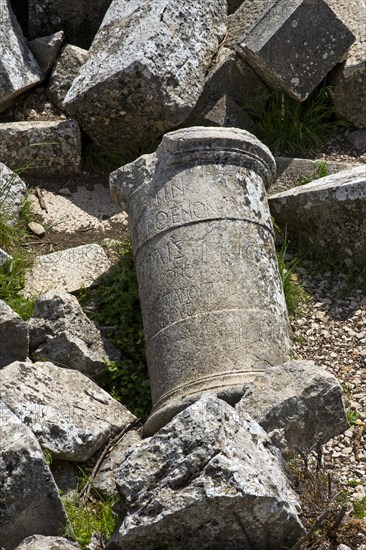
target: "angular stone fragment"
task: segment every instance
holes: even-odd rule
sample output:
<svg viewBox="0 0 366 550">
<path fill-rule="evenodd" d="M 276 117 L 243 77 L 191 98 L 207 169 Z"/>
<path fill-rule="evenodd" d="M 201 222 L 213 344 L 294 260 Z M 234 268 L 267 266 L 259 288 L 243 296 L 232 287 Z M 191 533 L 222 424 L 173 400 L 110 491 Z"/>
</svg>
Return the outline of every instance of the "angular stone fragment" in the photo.
<svg viewBox="0 0 366 550">
<path fill-rule="evenodd" d="M 0 112 L 6 108 L 13 98 L 40 82 L 44 77 L 36 61 L 27 46 L 21 29 L 12 11 L 9 0 L 0 0 L 0 108 Z"/>
<path fill-rule="evenodd" d="M 102 247 L 96 244 L 83 245 L 47 255 L 36 257 L 32 267 L 26 274 L 26 279 L 23 294 L 29 297 L 38 295 L 53 290 L 72 292 L 91 286 L 97 279 L 109 269 L 111 265 L 109 260 Z"/>
<path fill-rule="evenodd" d="M 4 267 L 8 262 L 10 263 L 13 259 L 13 257 L 5 251 L 4 250 L 0 248 L 0 269 Z"/>
<path fill-rule="evenodd" d="M 299 450 L 307 454 L 317 443 L 324 444 L 330 439 L 344 432 L 348 427 L 342 396 L 342 389 L 335 377 L 311 361 L 290 361 L 283 365 L 272 368 L 258 377 L 250 384 L 246 386 L 244 396 L 236 406 L 238 414 L 247 413 L 265 429 L 267 433 L 281 429 L 286 447 L 290 450 Z"/>
<path fill-rule="evenodd" d="M 83 462 L 89 459 L 108 439 L 127 426 L 135 417 L 122 405 L 114 399 L 86 376 L 77 371 L 58 367 L 48 362 L 30 363 L 15 362 L 1 370 L 0 385 L 0 398 L 19 418 L 23 422 L 31 428 L 42 447 L 49 449 L 55 458 L 77 462 Z"/>
<path fill-rule="evenodd" d="M 246 550 L 254 548 L 264 548 L 274 550 L 284 547 L 290 548 L 301 535 L 303 531 L 297 512 L 298 502 L 281 467 L 280 459 L 270 451 L 268 438 L 260 426 L 247 415 L 241 419 L 233 408 L 215 397 L 209 395 L 202 398 L 177 416 L 154 436 L 136 445 L 135 449 L 125 454 L 117 471 L 117 482 L 126 507 L 127 513 L 118 531 L 112 539 L 109 548 L 127 550 L 154 549 L 158 540 L 160 546 L 174 545 L 175 549 Z"/>
<path fill-rule="evenodd" d="M 192 111 L 203 89 L 206 73 L 215 52 L 225 33 L 226 0 L 213 0 L 209 3 L 205 0 L 133 0 L 129 2 L 113 0 L 89 52 L 89 57 L 65 98 L 64 109 L 78 120 L 85 131 L 100 145 L 116 147 L 149 143 L 166 131 L 182 123 Z"/>
<path fill-rule="evenodd" d="M 17 218 L 21 207 L 25 199 L 27 189 L 25 183 L 11 170 L 4 164 L 0 162 L 0 214 L 10 223 L 14 222 Z M 0 138 L 0 150 L 1 148 L 1 136 Z M 0 131 L 0 137 L 1 135 L 1 129 Z"/>
<path fill-rule="evenodd" d="M 337 15 L 352 31 L 356 37 L 356 41 L 351 47 L 343 63 L 336 67 L 330 78 L 330 83 L 332 87 L 333 100 L 338 113 L 357 127 L 362 128 L 366 128 L 366 5 L 364 0 L 326 0 L 330 6 Z"/>
<path fill-rule="evenodd" d="M 16 360 L 23 361 L 29 356 L 29 332 L 27 323 L 2 300 L 0 300 L 0 369 Z"/>
<path fill-rule="evenodd" d="M 0 124 L 0 161 L 13 169 L 23 168 L 27 167 L 29 173 L 47 178 L 51 176 L 79 175 L 81 165 L 81 138 L 79 126 L 75 120 L 62 120 L 58 121 L 27 121 L 6 123 Z"/>
<path fill-rule="evenodd" d="M 274 177 L 275 162 L 268 149 L 250 133 L 232 128 L 209 128 L 195 127 L 166 134 L 156 153 L 144 156 L 112 173 L 110 179 L 112 198 L 123 207 L 127 201 L 146 340 L 146 350 L 154 409 L 143 429 L 151 435 L 204 391 L 216 391 L 231 404 L 240 398 L 243 386 L 258 372 L 288 360 L 290 344 L 286 306 L 276 258 L 271 221 L 265 191 Z"/>
<path fill-rule="evenodd" d="M 67 42 L 88 49 L 94 38 L 105 14 L 112 0 L 29 0 L 29 30 L 30 38 L 35 38 L 54 33 L 61 30 L 65 32 Z"/>
<path fill-rule="evenodd" d="M 130 430 L 111 451 L 103 462 L 96 476 L 93 481 L 93 486 L 103 498 L 108 498 L 112 496 L 118 495 L 118 490 L 116 482 L 116 474 L 118 471 L 119 466 L 121 462 L 121 458 L 125 453 L 130 452 L 134 449 L 135 445 L 141 441 L 141 435 L 135 430 Z"/>
<path fill-rule="evenodd" d="M 63 31 L 59 31 L 59 32 L 51 35 L 35 39 L 27 43 L 39 65 L 44 75 L 47 75 L 52 68 L 56 60 L 64 39 L 64 35 Z"/>
<path fill-rule="evenodd" d="M 192 113 L 184 123 L 184 127 L 197 126 L 218 126 L 235 127 L 249 130 L 254 128 L 254 123 L 244 111 L 243 106 L 249 98 L 267 88 L 262 81 L 236 51 L 222 46 L 215 57 L 210 70 L 207 76 L 205 85 L 202 93 Z"/>
<path fill-rule="evenodd" d="M 119 359 L 119 354 L 113 346 L 104 342 L 100 333 L 96 326 L 84 313 L 76 297 L 65 292 L 51 291 L 37 298 L 33 316 L 28 323 L 30 330 L 30 352 L 33 359 L 47 360 L 59 365 L 78 370 L 91 378 L 106 371 L 106 362 Z"/>
<path fill-rule="evenodd" d="M 80 546 L 76 543 L 70 542 L 69 540 L 59 537 L 49 537 L 41 535 L 34 535 L 24 540 L 15 550 L 71 550 L 80 549 Z"/>
<path fill-rule="evenodd" d="M 66 525 L 66 516 L 58 494 L 57 488 L 38 442 L 32 431 L 19 420 L 4 403 L 0 402 L 0 533 L 1 546 L 6 550 L 12 550 L 27 537 L 35 533 L 46 535 L 55 535 Z"/>
<path fill-rule="evenodd" d="M 46 91 L 48 97 L 59 109 L 63 110 L 63 102 L 68 91 L 71 86 L 74 79 L 78 76 L 81 66 L 86 62 L 88 51 L 73 45 L 67 44 L 63 49 L 57 61 L 50 77 L 49 84 Z"/>
<path fill-rule="evenodd" d="M 347 263 L 349 259 L 353 265 L 363 266 L 365 261 L 366 219 L 364 215 L 366 203 L 366 166 L 362 165 L 317 180 L 274 195 L 269 198 L 271 212 L 280 227 L 287 230 L 287 236 L 292 243 L 298 243 L 309 255 L 314 254 L 320 257 L 331 257 Z"/>
<path fill-rule="evenodd" d="M 238 51 L 262 79 L 271 87 L 280 88 L 293 98 L 303 101 L 324 78 L 327 74 L 344 55 L 355 40 L 354 35 L 343 22 L 339 20 L 324 0 L 252 0 L 243 4 L 229 19 L 228 27 L 230 40 L 234 38 L 238 45 Z"/>
</svg>

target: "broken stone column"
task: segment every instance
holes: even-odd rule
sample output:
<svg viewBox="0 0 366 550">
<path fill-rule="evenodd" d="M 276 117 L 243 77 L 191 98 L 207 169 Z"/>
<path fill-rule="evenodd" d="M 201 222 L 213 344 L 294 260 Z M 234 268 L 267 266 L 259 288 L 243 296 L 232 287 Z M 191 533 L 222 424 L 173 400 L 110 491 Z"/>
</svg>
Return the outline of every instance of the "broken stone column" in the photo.
<svg viewBox="0 0 366 550">
<path fill-rule="evenodd" d="M 156 153 L 144 156 L 114 172 L 110 178 L 113 200 L 129 209 L 133 246 L 142 307 L 154 410 L 145 427 L 147 433 L 153 433 L 206 390 L 214 391 L 230 402 L 235 402 L 242 393 L 242 386 L 272 365 L 284 363 L 289 351 L 289 333 L 285 302 L 276 261 L 272 227 L 265 190 L 273 180 L 275 169 L 274 159 L 267 148 L 248 132 L 236 129 L 195 127 L 166 134 Z"/>
</svg>

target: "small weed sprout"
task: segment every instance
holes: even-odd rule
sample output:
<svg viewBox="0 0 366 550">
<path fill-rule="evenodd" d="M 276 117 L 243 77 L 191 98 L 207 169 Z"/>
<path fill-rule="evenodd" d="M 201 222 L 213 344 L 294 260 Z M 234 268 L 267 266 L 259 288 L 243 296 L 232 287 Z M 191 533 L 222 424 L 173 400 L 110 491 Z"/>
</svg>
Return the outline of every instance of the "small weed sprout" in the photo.
<svg viewBox="0 0 366 550">
<path fill-rule="evenodd" d="M 347 420 L 349 425 L 356 425 L 360 415 L 359 414 L 357 411 L 353 410 L 348 410 L 346 413 Z"/>
<path fill-rule="evenodd" d="M 306 184 L 329 175 L 329 172 L 327 164 L 325 161 L 316 161 L 315 164 L 316 167 L 311 177 L 307 176 L 305 176 L 300 180 L 299 185 L 306 185 Z"/>
</svg>

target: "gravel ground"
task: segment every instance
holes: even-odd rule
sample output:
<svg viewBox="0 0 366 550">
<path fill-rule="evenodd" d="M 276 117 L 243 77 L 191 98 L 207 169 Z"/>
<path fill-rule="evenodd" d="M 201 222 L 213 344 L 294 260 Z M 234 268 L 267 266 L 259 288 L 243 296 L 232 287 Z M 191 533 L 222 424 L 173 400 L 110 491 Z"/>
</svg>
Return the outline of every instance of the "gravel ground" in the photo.
<svg viewBox="0 0 366 550">
<path fill-rule="evenodd" d="M 351 518 L 353 503 L 365 498 L 366 509 L 366 354 L 366 293 L 360 289 L 353 290 L 347 289 L 347 277 L 342 274 L 336 276 L 330 273 L 312 274 L 301 267 L 298 272 L 302 284 L 309 295 L 309 299 L 301 308 L 300 314 L 292 322 L 294 337 L 294 352 L 297 358 L 313 360 L 317 364 L 322 365 L 338 379 L 344 390 L 345 404 L 348 414 L 353 416 L 353 423 L 345 433 L 328 442 L 323 449 L 323 471 L 329 475 L 337 489 L 348 493 L 348 511 L 346 517 Z M 366 518 L 357 524 L 350 548 L 357 550 L 366 549 Z M 324 543 L 318 546 L 308 546 L 312 548 L 338 548 Z"/>
</svg>

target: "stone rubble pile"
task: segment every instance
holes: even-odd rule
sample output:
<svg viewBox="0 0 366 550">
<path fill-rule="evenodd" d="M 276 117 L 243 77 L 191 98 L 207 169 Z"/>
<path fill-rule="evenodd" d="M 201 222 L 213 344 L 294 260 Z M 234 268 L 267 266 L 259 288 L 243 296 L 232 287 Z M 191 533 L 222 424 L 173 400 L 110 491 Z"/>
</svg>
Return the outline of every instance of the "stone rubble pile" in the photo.
<svg viewBox="0 0 366 550">
<path fill-rule="evenodd" d="M 85 317 L 75 297 L 69 294 L 92 285 L 112 266 L 102 247 L 93 243 L 37 257 L 27 276 L 23 295 L 37 299 L 33 317 L 26 323 L 4 301 L 0 303 L 0 549 L 9 550 L 55 550 L 79 548 L 58 534 L 69 523 L 58 492 L 56 467 L 49 469 L 45 455 L 49 453 L 65 473 L 72 463 L 95 461 L 114 436 L 123 437 L 102 463 L 93 483 L 103 496 L 119 496 L 119 526 L 105 548 L 112 550 L 150 548 L 165 545 L 180 549 L 274 549 L 293 546 L 304 533 L 299 502 L 283 460 L 295 452 L 307 453 L 317 445 L 326 445 L 326 453 L 333 456 L 329 440 L 338 435 L 342 454 L 351 445 L 356 427 L 347 429 L 342 390 L 335 377 L 320 367 L 327 358 L 306 356 L 302 361 L 291 360 L 291 333 L 275 257 L 274 234 L 266 193 L 275 178 L 276 164 L 269 150 L 247 131 L 254 126 L 241 104 L 268 88 L 278 88 L 302 102 L 328 74 L 334 84 L 334 102 L 338 112 L 360 129 L 366 128 L 366 7 L 363 0 L 229 0 L 157 0 L 57 0 L 27 1 L 27 11 L 20 0 L 0 0 L 0 207 L 15 223 L 27 186 L 11 171 L 28 164 L 34 176 L 44 178 L 79 176 L 84 136 L 105 148 L 140 148 L 163 138 L 157 150 L 115 171 L 109 179 L 114 202 L 128 209 L 144 319 L 148 362 L 154 408 L 142 434 L 134 430 L 137 418 L 90 379 L 105 371 L 107 362 L 119 356 L 103 338 L 97 326 Z M 288 227 L 294 240 L 298 231 L 315 240 L 320 252 L 344 245 L 344 254 L 357 254 L 360 238 L 364 243 L 364 167 L 271 196 L 269 204 L 278 224 Z M 17 122 L 11 115 L 15 102 L 32 88 L 47 94 L 54 120 L 27 120 L 26 107 Z M 11 270 L 12 257 L 0 249 L 0 264 Z"/>
</svg>

